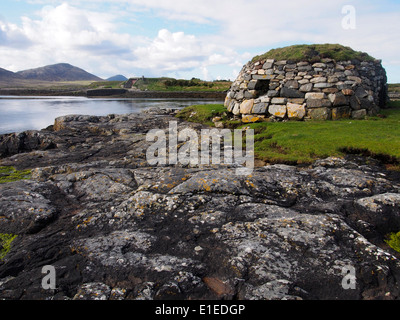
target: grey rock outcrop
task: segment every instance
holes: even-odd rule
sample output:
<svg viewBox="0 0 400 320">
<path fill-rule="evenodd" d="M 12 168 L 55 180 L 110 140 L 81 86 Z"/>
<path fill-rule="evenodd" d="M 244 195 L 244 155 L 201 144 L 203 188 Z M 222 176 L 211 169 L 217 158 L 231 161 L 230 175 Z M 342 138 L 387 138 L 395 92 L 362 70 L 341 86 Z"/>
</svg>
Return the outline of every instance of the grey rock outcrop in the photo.
<svg viewBox="0 0 400 320">
<path fill-rule="evenodd" d="M 152 299 L 400 299 L 400 255 L 385 244 L 384 238 L 387 233 L 400 231 L 400 180 L 371 159 L 368 164 L 361 158 L 319 160 L 307 169 L 282 164 L 256 168 L 250 176 L 236 176 L 234 166 L 174 166 L 152 167 L 147 164 L 145 154 L 149 144 L 144 137 L 150 128 L 168 129 L 168 122 L 176 119 L 166 115 L 141 114 L 103 117 L 71 116 L 56 119 L 54 131 L 40 132 L 56 144 L 57 148 L 16 154 L 1 160 L 1 164 L 33 169 L 31 180 L 0 184 L 0 233 L 18 235 L 5 258 L 0 263 L 0 299 L 133 299 L 137 300 Z M 56 290 L 44 290 L 41 286 L 43 265 L 53 265 L 56 271 Z M 348 266 L 355 269 L 356 289 L 345 290 L 343 284 Z M 178 127 L 200 129 L 200 125 L 179 122 Z"/>
</svg>

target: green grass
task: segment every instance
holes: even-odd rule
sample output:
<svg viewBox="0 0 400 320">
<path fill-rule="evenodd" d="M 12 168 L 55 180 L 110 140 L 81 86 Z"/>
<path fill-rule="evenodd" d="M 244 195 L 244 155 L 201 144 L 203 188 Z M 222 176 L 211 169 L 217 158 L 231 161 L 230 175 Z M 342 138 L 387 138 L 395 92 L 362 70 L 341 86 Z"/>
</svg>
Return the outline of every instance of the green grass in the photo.
<svg viewBox="0 0 400 320">
<path fill-rule="evenodd" d="M 140 80 L 133 86 L 139 90 L 160 91 L 167 91 L 171 92 L 184 91 L 190 91 L 213 92 L 221 92 L 229 90 L 232 82 L 228 81 L 211 81 L 213 82 L 199 80 L 194 78 L 191 80 L 179 80 L 171 78 L 167 78 L 145 78 L 144 80 Z"/>
<path fill-rule="evenodd" d="M 284 122 L 264 122 L 244 125 L 236 122 L 237 126 L 249 127 L 255 130 L 255 153 L 257 158 L 268 163 L 309 164 L 318 159 L 334 156 L 342 157 L 347 153 L 354 153 L 371 156 L 382 160 L 393 169 L 400 170 L 400 101 L 390 102 L 389 108 L 381 111 L 382 117 L 370 117 L 365 120 L 357 120 L 349 119 L 337 121 L 310 121 L 298 122 L 294 121 Z M 212 117 L 226 114 L 226 110 L 223 105 L 202 105 L 185 108 L 177 116 L 192 122 L 200 122 L 210 125 Z M 226 127 L 234 128 L 231 121 Z M 224 119 L 229 119 L 225 115 Z"/>
<path fill-rule="evenodd" d="M 400 232 L 398 233 L 393 233 L 388 236 L 389 238 L 389 240 L 386 240 L 386 242 L 391 248 L 400 253 Z"/>
<path fill-rule="evenodd" d="M 125 81 L 98 81 L 90 84 L 88 86 L 89 89 L 95 89 L 106 88 L 119 89 L 121 88 L 124 82 Z"/>
<path fill-rule="evenodd" d="M 303 61 L 318 62 L 325 58 L 330 58 L 339 61 L 344 61 L 356 59 L 363 61 L 374 61 L 375 59 L 366 53 L 354 51 L 353 49 L 337 44 L 314 44 L 312 45 L 295 45 L 271 50 L 265 54 L 254 57 L 252 61 L 254 62 L 267 59 L 274 59 L 278 61 L 283 60 L 292 60 L 296 62 Z"/>
<path fill-rule="evenodd" d="M 212 118 L 217 116 L 221 116 L 225 120 L 227 120 L 227 111 L 223 104 L 211 104 L 209 105 L 196 105 L 187 107 L 181 110 L 176 116 L 177 117 L 185 120 L 189 122 L 201 123 L 206 124 L 210 126 L 213 126 Z"/>
<path fill-rule="evenodd" d="M 15 239 L 17 237 L 16 235 L 8 234 L 0 234 L 0 260 L 3 260 L 11 248 L 11 244 Z"/>
<path fill-rule="evenodd" d="M 22 171 L 17 170 L 13 167 L 0 167 L 0 184 L 4 183 L 13 182 L 15 181 L 29 179 L 31 174 L 31 170 L 20 170 Z"/>
</svg>

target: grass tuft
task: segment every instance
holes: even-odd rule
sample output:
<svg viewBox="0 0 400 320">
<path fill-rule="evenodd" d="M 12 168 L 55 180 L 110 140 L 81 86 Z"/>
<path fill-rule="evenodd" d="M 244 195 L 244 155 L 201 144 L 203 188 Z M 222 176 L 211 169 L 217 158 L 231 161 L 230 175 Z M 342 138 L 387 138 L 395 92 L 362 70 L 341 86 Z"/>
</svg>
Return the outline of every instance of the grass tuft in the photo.
<svg viewBox="0 0 400 320">
<path fill-rule="evenodd" d="M 389 235 L 388 236 L 389 240 L 386 240 L 386 242 L 391 248 L 400 253 L 400 232 L 398 233 L 393 233 Z"/>
<path fill-rule="evenodd" d="M 213 126 L 212 118 L 218 116 L 223 116 L 226 121 L 227 109 L 221 104 L 211 104 L 209 105 L 195 105 L 187 107 L 179 111 L 179 113 L 175 116 L 189 122 L 202 123 L 211 126 Z"/>
</svg>

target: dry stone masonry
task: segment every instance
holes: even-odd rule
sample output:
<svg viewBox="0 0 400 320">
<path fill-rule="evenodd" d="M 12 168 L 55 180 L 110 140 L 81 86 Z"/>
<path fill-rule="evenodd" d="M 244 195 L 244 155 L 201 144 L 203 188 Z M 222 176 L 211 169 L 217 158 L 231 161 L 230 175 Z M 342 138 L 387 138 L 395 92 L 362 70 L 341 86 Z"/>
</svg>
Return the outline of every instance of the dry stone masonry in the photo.
<svg viewBox="0 0 400 320">
<path fill-rule="evenodd" d="M 315 63 L 304 61 L 297 62 L 289 60 L 277 61 L 270 58 L 258 61 L 250 61 L 244 66 L 228 92 L 225 101 L 225 105 L 229 112 L 242 117 L 242 122 L 253 122 L 268 118 L 275 119 L 303 120 L 307 119 L 318 120 L 334 120 L 345 118 L 363 119 L 368 115 L 374 115 L 387 103 L 387 82 L 386 71 L 382 66 L 380 60 L 370 61 L 353 60 L 349 61 L 336 61 L 332 59 L 323 59 L 319 62 Z"/>
</svg>

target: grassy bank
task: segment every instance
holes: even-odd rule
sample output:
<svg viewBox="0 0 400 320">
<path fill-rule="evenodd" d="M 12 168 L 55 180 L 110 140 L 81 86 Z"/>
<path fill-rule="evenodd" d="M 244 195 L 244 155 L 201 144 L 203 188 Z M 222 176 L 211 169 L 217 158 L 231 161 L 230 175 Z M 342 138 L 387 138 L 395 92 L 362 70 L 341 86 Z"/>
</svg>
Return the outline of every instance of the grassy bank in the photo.
<svg viewBox="0 0 400 320">
<path fill-rule="evenodd" d="M 148 78 L 140 79 L 134 84 L 134 88 L 144 91 L 146 90 L 151 91 L 160 91 L 175 92 L 190 91 L 213 92 L 221 92 L 229 90 L 232 82 L 228 81 L 203 81 L 199 79 L 194 78 L 190 80 L 177 79 L 171 78 L 164 77 L 160 78 Z M 106 88 L 120 88 L 124 86 L 125 81 L 102 81 L 98 82 L 94 82 L 90 84 L 89 89 Z"/>
<path fill-rule="evenodd" d="M 270 163 L 307 164 L 311 163 L 317 159 L 333 156 L 341 157 L 348 153 L 360 154 L 374 157 L 384 161 L 392 168 L 400 170 L 400 101 L 390 102 L 389 108 L 381 111 L 380 117 L 370 117 L 364 120 L 316 121 L 298 122 L 294 121 L 284 122 L 266 122 L 244 125 L 236 121 L 236 127 L 249 127 L 255 130 L 255 152 L 258 159 Z M 190 121 L 200 122 L 212 125 L 211 119 L 216 116 L 222 116 L 222 120 L 227 123 L 227 127 L 231 128 L 235 127 L 235 122 L 229 122 L 226 116 L 226 109 L 221 105 L 212 105 L 208 106 L 192 106 L 181 111 L 177 116 Z"/>
</svg>

